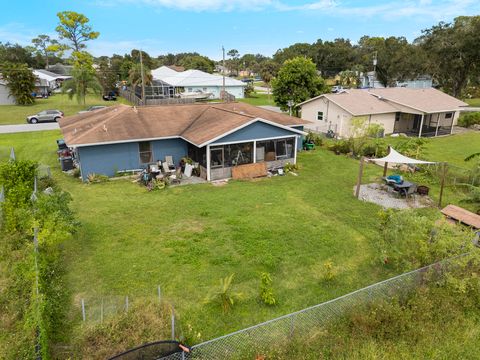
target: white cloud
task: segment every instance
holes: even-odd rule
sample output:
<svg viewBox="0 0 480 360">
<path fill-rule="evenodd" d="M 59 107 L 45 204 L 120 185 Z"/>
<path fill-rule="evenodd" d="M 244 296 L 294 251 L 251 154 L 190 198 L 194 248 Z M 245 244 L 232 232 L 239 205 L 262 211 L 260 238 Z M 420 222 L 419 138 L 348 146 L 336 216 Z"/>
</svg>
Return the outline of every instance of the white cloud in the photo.
<svg viewBox="0 0 480 360">
<path fill-rule="evenodd" d="M 387 19 L 415 17 L 427 17 L 437 21 L 447 19 L 461 15 L 470 14 L 475 11 L 480 11 L 480 3 L 476 0 L 440 0 L 434 2 L 430 0 L 393 0 L 395 1 L 385 2 L 381 5 L 365 6 L 339 6 L 335 9 L 336 15 L 348 16 L 371 17 L 378 16 Z"/>
<path fill-rule="evenodd" d="M 365 17 L 380 16 L 384 18 L 393 18 L 415 16 L 427 16 L 436 20 L 447 18 L 464 14 L 471 14 L 475 11 L 480 11 L 480 2 L 476 0 L 400 0 L 378 1 L 376 5 L 358 5 L 359 1 L 352 0 L 228 0 L 92 0 L 103 6 L 116 6 L 120 3 L 126 3 L 132 6 L 147 5 L 157 10 L 170 9 L 193 12 L 218 12 L 271 10 L 276 11 L 305 11 L 309 12 L 318 11 L 329 16 L 354 16 Z"/>
<path fill-rule="evenodd" d="M 142 3 L 153 7 L 174 9 L 193 12 L 212 11 L 227 12 L 237 10 L 241 10 L 256 11 L 265 9 L 271 6 L 274 0 L 116 0 L 115 3 L 125 2 L 139 5 L 138 4 Z"/>
</svg>

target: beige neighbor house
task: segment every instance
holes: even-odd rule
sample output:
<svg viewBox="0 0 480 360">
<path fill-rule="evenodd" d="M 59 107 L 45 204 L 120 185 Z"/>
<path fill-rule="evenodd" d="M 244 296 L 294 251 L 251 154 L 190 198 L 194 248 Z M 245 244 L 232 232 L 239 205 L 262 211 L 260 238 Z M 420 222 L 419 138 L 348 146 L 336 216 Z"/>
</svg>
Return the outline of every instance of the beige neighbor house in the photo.
<svg viewBox="0 0 480 360">
<path fill-rule="evenodd" d="M 336 93 L 323 94 L 299 104 L 301 108 L 301 118 L 313 122 L 305 126 L 306 130 L 310 130 L 321 133 L 325 133 L 329 130 L 333 131 L 338 137 L 348 137 L 351 132 L 352 119 L 361 118 L 370 124 L 381 124 L 385 134 L 403 133 L 413 136 L 423 137 L 451 134 L 453 127 L 457 122 L 460 110 L 469 105 L 434 88 L 419 89 L 398 87 L 396 88 L 368 89 L 351 89 Z"/>
</svg>

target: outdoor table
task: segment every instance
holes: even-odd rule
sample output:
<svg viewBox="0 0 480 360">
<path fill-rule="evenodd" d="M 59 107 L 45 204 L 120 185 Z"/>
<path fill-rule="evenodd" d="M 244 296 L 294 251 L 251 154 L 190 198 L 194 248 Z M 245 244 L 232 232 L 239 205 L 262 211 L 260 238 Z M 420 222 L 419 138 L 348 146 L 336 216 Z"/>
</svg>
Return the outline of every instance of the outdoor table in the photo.
<svg viewBox="0 0 480 360">
<path fill-rule="evenodd" d="M 393 184 L 394 189 L 400 193 L 398 194 L 405 195 L 408 193 L 409 188 L 415 185 L 415 184 L 408 181 L 404 181 L 400 184 Z"/>
</svg>

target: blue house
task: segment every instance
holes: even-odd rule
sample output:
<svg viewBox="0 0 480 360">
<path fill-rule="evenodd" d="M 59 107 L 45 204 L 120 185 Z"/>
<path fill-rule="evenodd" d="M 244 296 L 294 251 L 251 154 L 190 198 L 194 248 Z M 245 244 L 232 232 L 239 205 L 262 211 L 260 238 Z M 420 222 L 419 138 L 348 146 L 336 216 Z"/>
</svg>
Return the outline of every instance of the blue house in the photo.
<svg viewBox="0 0 480 360">
<path fill-rule="evenodd" d="M 201 104 L 149 106 L 139 108 L 121 105 L 111 107 L 62 119 L 60 125 L 66 144 L 73 149 L 78 162 L 83 180 L 90 174 L 103 174 L 114 177 L 117 171 L 140 170 L 168 156 L 172 156 L 176 164 L 183 158 L 188 157 L 199 164 L 201 177 L 209 181 L 232 177 L 232 167 L 245 164 L 265 162 L 268 168 L 273 168 L 296 162 L 297 152 L 301 148 L 302 142 L 304 120 L 241 103 L 211 103 Z"/>
</svg>

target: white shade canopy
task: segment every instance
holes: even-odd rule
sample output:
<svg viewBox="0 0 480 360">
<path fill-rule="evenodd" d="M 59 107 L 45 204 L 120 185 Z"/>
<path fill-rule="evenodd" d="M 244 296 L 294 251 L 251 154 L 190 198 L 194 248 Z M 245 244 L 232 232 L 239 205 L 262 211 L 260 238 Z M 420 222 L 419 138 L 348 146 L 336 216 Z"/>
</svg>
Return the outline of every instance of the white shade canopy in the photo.
<svg viewBox="0 0 480 360">
<path fill-rule="evenodd" d="M 382 158 L 377 159 L 373 159 L 369 160 L 372 161 L 379 165 L 383 165 L 384 163 L 405 164 L 433 164 L 436 162 L 432 162 L 414 159 L 403 155 L 398 152 L 391 147 L 389 147 L 390 151 L 388 155 Z"/>
</svg>

